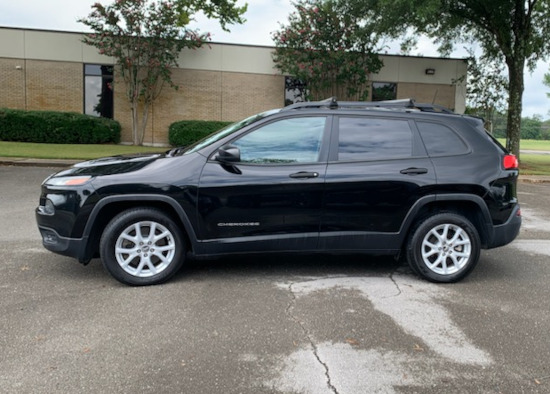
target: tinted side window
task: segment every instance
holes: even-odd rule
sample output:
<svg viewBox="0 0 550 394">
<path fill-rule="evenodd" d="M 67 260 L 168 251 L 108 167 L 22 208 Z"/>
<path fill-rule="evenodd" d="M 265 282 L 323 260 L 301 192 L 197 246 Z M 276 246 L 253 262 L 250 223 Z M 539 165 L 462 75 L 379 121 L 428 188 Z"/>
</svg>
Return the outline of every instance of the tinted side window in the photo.
<svg viewBox="0 0 550 394">
<path fill-rule="evenodd" d="M 339 134 L 338 157 L 340 161 L 381 159 L 411 157 L 412 155 L 412 133 L 407 120 L 385 119 L 366 117 L 341 117 L 339 120 Z"/>
<path fill-rule="evenodd" d="M 457 136 L 453 130 L 446 126 L 441 124 L 424 122 L 417 122 L 417 126 L 427 150 L 428 154 L 431 156 L 437 156 L 458 155 L 468 153 L 468 148 L 462 140 L 462 139 Z"/>
<path fill-rule="evenodd" d="M 326 117 L 304 117 L 300 118 L 283 119 L 261 127 L 231 143 L 240 148 L 241 162 L 268 164 L 306 162 L 314 162 L 318 161 L 326 121 Z"/>
</svg>

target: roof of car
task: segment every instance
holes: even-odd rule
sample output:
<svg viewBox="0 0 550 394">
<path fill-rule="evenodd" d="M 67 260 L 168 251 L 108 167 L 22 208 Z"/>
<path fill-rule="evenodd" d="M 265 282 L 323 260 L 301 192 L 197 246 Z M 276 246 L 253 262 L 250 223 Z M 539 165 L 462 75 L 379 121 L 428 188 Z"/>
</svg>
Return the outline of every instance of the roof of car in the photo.
<svg viewBox="0 0 550 394">
<path fill-rule="evenodd" d="M 337 101 L 336 97 L 332 97 L 325 100 L 309 102 L 300 102 L 286 106 L 280 111 L 287 111 L 305 109 L 314 109 L 314 108 L 335 110 L 340 109 L 350 109 L 391 110 L 407 112 L 423 112 L 449 114 L 457 114 L 451 110 L 445 107 L 433 104 L 423 103 L 418 103 L 413 99 L 409 98 L 407 99 L 380 101 Z"/>
</svg>

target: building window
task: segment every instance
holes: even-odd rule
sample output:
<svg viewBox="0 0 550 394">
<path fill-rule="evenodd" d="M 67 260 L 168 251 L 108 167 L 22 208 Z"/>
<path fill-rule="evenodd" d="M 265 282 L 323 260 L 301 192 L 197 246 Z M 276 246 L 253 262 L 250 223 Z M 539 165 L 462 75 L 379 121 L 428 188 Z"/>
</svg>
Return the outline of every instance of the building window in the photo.
<svg viewBox="0 0 550 394">
<path fill-rule="evenodd" d="M 396 99 L 397 95 L 397 83 L 379 82 L 373 82 L 372 87 L 372 101 L 377 101 L 392 100 Z"/>
<path fill-rule="evenodd" d="M 113 65 L 84 64 L 84 114 L 109 118 L 113 118 Z"/>
<path fill-rule="evenodd" d="M 305 83 L 300 80 L 295 78 L 291 76 L 285 76 L 285 106 L 296 103 L 306 101 L 306 94 L 307 92 Z"/>
</svg>

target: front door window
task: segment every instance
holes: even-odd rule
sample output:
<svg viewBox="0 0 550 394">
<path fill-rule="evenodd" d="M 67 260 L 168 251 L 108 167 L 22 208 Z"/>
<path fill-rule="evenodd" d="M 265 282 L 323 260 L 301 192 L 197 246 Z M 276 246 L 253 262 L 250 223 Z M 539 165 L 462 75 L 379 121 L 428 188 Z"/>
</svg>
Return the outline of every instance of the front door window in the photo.
<svg viewBox="0 0 550 394">
<path fill-rule="evenodd" d="M 241 157 L 241 162 L 260 164 L 278 164 L 299 163 L 318 162 L 322 139 L 325 129 L 326 117 L 304 117 L 280 120 L 264 126 L 231 143 L 240 149 Z"/>
</svg>

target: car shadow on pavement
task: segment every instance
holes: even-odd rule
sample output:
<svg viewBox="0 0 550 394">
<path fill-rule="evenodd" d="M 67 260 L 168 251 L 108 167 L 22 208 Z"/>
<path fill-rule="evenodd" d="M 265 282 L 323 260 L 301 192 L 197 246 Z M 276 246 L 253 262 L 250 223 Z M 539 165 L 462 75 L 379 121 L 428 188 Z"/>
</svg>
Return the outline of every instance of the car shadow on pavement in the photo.
<svg viewBox="0 0 550 394">
<path fill-rule="evenodd" d="M 343 255 L 311 254 L 257 254 L 253 255 L 222 257 L 207 260 L 201 259 L 189 259 L 183 269 L 170 281 L 183 281 L 200 277 L 205 279 L 209 277 L 233 276 L 250 278 L 259 277 L 272 277 L 276 278 L 298 276 L 316 277 L 321 276 L 390 276 L 397 269 L 404 272 L 410 272 L 409 268 L 406 263 L 400 262 L 391 257 L 385 256 L 355 255 L 357 254 Z"/>
<path fill-rule="evenodd" d="M 215 281 L 230 277 L 234 279 L 253 280 L 271 278 L 278 280 L 293 279 L 297 277 L 359 276 L 372 277 L 389 277 L 398 270 L 400 274 L 415 276 L 405 262 L 400 262 L 391 257 L 385 256 L 359 255 L 353 254 L 347 255 L 307 254 L 256 254 L 241 256 L 227 256 L 208 259 L 200 259 L 188 258 L 183 268 L 166 283 L 175 283 L 199 280 L 206 281 L 211 280 Z M 78 282 L 93 287 L 99 284 L 103 287 L 114 285 L 126 286 L 115 281 L 104 268 L 100 259 L 95 258 L 86 266 L 77 263 L 74 259 L 52 255 L 50 264 L 40 264 L 42 277 L 47 276 L 55 277 L 59 281 Z"/>
</svg>

